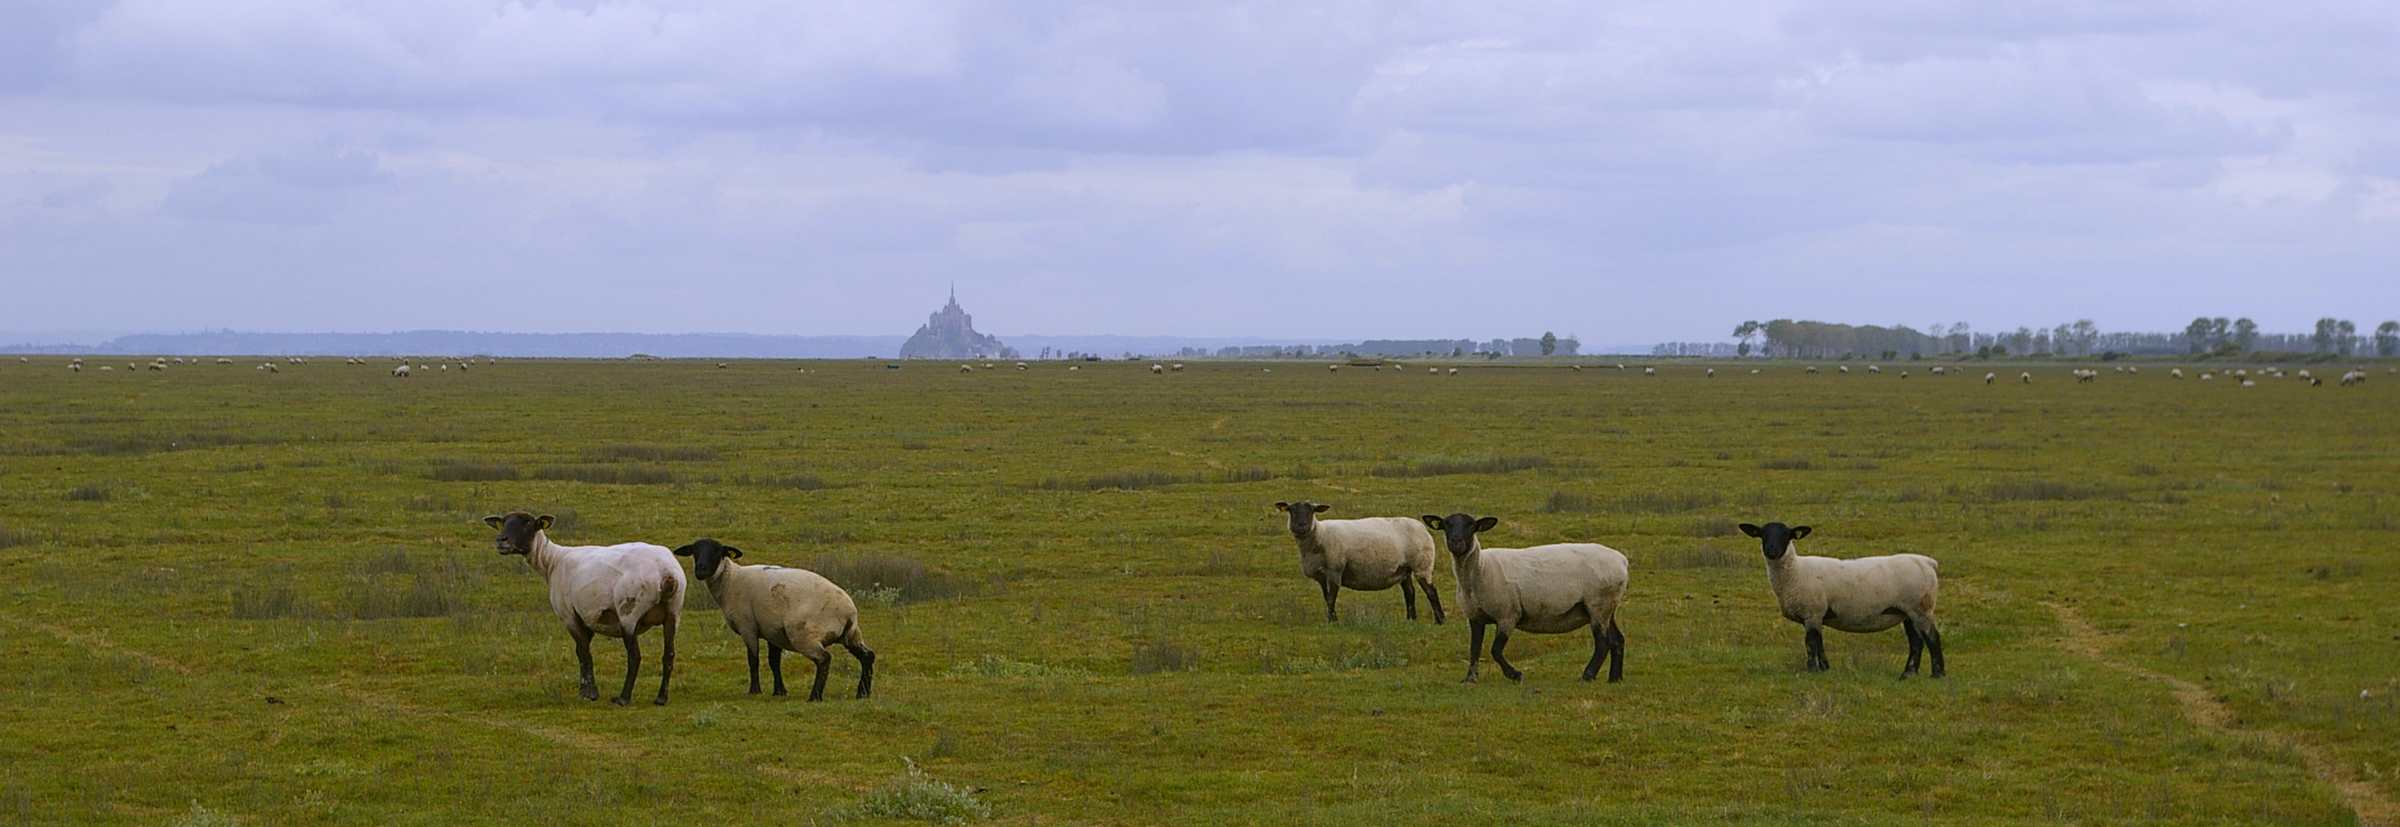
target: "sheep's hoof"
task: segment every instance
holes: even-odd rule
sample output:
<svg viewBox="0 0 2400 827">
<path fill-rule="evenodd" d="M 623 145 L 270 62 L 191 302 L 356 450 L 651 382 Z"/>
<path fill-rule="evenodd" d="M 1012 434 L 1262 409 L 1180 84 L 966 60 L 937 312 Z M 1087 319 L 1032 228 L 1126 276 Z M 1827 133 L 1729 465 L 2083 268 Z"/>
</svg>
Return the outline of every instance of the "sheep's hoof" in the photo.
<svg viewBox="0 0 2400 827">
<path fill-rule="evenodd" d="M 586 701 L 593 701 L 598 700 L 599 694 L 596 688 L 591 686 L 585 686 L 579 689 L 579 694 L 580 698 Z"/>
<path fill-rule="evenodd" d="M 611 699 L 611 703 L 615 705 L 622 706 L 630 705 L 630 698 L 626 696 L 618 696 Z"/>
<path fill-rule="evenodd" d="M 1520 671 L 1503 672 L 1509 681 L 1516 682 L 1521 682 L 1524 674 Z"/>
<path fill-rule="evenodd" d="M 662 695 L 654 698 L 654 705 L 661 706 L 667 705 L 669 701 L 667 696 Z"/>
<path fill-rule="evenodd" d="M 1474 684 L 1478 683 L 1478 676 L 1474 674 L 1469 674 L 1462 680 L 1462 684 Z"/>
<path fill-rule="evenodd" d="M 778 697 L 787 696 L 788 692 L 782 688 L 778 688 L 773 691 L 772 695 Z"/>
</svg>

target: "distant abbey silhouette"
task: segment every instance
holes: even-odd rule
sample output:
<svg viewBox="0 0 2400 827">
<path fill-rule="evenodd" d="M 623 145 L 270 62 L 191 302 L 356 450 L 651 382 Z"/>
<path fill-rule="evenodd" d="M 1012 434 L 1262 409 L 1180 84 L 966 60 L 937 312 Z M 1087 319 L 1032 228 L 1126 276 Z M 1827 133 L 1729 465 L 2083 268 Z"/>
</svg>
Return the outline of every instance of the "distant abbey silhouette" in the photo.
<svg viewBox="0 0 2400 827">
<path fill-rule="evenodd" d="M 1015 353 L 995 337 L 977 332 L 973 327 L 972 316 L 957 303 L 954 283 L 951 288 L 948 303 L 938 311 L 929 315 L 927 323 L 916 331 L 902 346 L 900 354 L 903 358 L 993 358 L 1014 357 Z"/>
</svg>

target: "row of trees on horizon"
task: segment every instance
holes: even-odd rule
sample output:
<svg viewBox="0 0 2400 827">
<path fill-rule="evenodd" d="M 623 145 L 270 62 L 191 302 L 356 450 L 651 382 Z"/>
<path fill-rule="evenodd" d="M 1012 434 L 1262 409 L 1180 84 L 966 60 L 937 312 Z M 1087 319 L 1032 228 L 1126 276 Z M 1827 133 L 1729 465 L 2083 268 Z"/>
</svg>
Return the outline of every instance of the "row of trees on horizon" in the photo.
<svg viewBox="0 0 2400 827">
<path fill-rule="evenodd" d="M 2046 329 L 2019 326 L 2013 331 L 1979 332 L 1965 322 L 1932 325 L 1924 332 L 1905 325 L 1887 327 L 1800 320 L 1744 321 L 1733 330 L 1733 355 L 1796 358 L 1879 355 L 1887 359 L 1942 354 L 1979 357 L 2032 356 L 2206 355 L 2223 357 L 2254 353 L 2320 354 L 2343 357 L 2361 355 L 2400 356 L 2400 320 L 2379 323 L 2371 338 L 2361 335 L 2354 321 L 2329 317 L 2318 320 L 2311 334 L 2266 333 L 2250 318 L 2197 317 L 2180 332 L 2103 332 L 2092 319 L 2081 319 Z"/>
</svg>

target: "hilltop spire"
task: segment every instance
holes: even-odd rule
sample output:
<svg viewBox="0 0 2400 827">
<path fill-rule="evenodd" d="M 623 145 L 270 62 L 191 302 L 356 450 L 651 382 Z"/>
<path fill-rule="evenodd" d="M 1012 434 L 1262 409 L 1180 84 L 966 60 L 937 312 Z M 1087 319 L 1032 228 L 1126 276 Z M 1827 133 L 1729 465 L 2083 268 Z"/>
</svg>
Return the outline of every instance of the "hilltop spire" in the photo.
<svg viewBox="0 0 2400 827">
<path fill-rule="evenodd" d="M 948 305 L 953 307 L 957 305 L 954 279 L 950 284 Z"/>
</svg>

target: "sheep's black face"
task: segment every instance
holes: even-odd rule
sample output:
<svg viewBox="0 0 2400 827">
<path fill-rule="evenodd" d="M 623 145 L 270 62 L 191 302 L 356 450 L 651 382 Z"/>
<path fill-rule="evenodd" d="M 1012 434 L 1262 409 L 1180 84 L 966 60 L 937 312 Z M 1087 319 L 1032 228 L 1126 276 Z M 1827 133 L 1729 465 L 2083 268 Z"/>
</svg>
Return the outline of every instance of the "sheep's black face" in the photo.
<svg viewBox="0 0 2400 827">
<path fill-rule="evenodd" d="M 1305 500 L 1297 502 L 1276 502 L 1275 507 L 1289 516 L 1289 529 L 1297 538 L 1309 535 L 1313 530 L 1315 515 L 1330 510 L 1330 505 L 1315 504 Z"/>
<path fill-rule="evenodd" d="M 1446 517 L 1425 515 L 1420 518 L 1432 532 L 1443 539 L 1449 551 L 1455 556 L 1464 556 L 1478 549 L 1475 535 L 1495 527 L 1497 523 L 1497 517 L 1477 518 L 1465 513 L 1454 513 Z"/>
<path fill-rule="evenodd" d="M 723 561 L 729 559 L 738 559 L 743 553 L 737 548 L 724 545 L 710 538 L 702 538 L 672 551 L 675 555 L 693 557 L 695 576 L 703 581 L 713 579 Z"/>
<path fill-rule="evenodd" d="M 1763 553 L 1768 560 L 1779 560 L 1788 552 L 1793 541 L 1804 538 L 1812 531 L 1810 526 L 1791 527 L 1779 522 L 1771 522 L 1765 525 L 1740 524 L 1739 528 L 1745 534 L 1761 540 Z"/>
<path fill-rule="evenodd" d="M 520 510 L 504 515 L 486 516 L 483 521 L 500 532 L 495 541 L 499 554 L 530 554 L 536 535 L 551 525 L 554 519 L 551 515 L 536 516 Z"/>
</svg>

